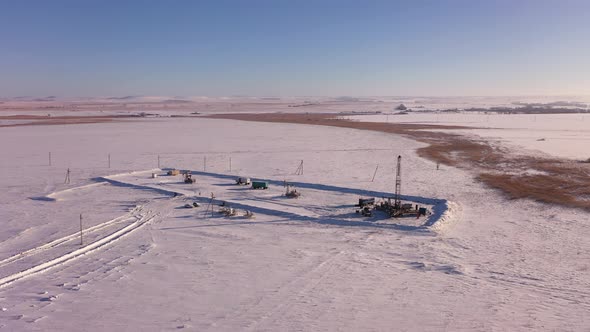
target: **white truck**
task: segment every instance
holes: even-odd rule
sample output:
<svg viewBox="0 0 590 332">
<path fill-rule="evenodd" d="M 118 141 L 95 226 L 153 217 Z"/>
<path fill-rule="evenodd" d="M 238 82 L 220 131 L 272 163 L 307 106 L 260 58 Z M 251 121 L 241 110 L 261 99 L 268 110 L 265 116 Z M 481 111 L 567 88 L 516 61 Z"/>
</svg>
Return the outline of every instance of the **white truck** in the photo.
<svg viewBox="0 0 590 332">
<path fill-rule="evenodd" d="M 250 185 L 251 183 L 251 179 L 247 177 L 238 177 L 236 180 L 236 184 L 241 185 Z"/>
</svg>

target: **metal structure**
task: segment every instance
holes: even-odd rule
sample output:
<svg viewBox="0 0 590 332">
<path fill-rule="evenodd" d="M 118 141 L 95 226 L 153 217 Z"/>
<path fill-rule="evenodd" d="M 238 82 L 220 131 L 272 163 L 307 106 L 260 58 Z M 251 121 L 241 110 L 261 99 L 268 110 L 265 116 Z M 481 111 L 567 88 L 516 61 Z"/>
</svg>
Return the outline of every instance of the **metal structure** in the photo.
<svg viewBox="0 0 590 332">
<path fill-rule="evenodd" d="M 188 172 L 184 173 L 184 183 L 191 184 L 195 183 L 196 181 L 196 179 L 194 178 L 192 178 L 192 173 L 191 175 L 190 171 L 186 171 Z"/>
<path fill-rule="evenodd" d="M 70 184 L 70 170 L 68 167 L 66 174 L 64 182 L 64 184 Z"/>
<path fill-rule="evenodd" d="M 295 175 L 303 175 L 303 160 L 301 160 L 301 161 L 296 171 L 295 170 Z"/>
<path fill-rule="evenodd" d="M 211 216 L 213 216 L 213 211 L 212 204 L 215 197 L 213 192 L 211 192 L 210 199 L 208 203 L 207 207 L 204 213 L 205 217 L 206 219 L 208 214 L 210 210 L 211 212 Z"/>
<path fill-rule="evenodd" d="M 401 155 L 398 155 L 397 162 L 396 180 L 395 185 L 394 208 L 395 209 L 400 209 L 401 207 Z"/>
<path fill-rule="evenodd" d="M 387 199 L 375 205 L 375 209 L 386 212 L 389 216 L 394 218 L 415 215 L 417 219 L 422 215 L 427 215 L 427 209 L 416 204 L 415 206 L 411 203 L 406 203 L 402 204 L 401 195 L 401 156 L 398 155 L 397 164 L 395 186 L 395 193 L 393 197 L 394 201 L 392 205 L 391 197 L 387 197 Z M 365 199 L 359 199 L 359 206 L 362 206 Z M 357 210 L 358 213 L 367 209 L 366 205 L 361 211 Z M 362 216 L 365 216 L 364 212 Z"/>
<path fill-rule="evenodd" d="M 285 196 L 289 198 L 296 198 L 300 197 L 301 193 L 296 190 L 293 186 L 288 184 L 286 187 L 286 191 Z"/>
</svg>

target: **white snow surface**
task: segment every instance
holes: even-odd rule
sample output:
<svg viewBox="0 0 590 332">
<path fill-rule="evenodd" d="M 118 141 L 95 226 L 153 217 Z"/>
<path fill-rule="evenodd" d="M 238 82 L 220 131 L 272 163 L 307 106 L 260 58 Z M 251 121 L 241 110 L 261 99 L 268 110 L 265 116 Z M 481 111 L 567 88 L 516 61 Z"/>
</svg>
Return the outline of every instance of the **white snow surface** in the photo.
<svg viewBox="0 0 590 332">
<path fill-rule="evenodd" d="M 464 130 L 438 130 L 478 136 L 487 140 L 499 142 L 516 150 L 529 150 L 519 152 L 531 154 L 546 154 L 556 157 L 580 160 L 587 160 L 590 156 L 590 114 L 586 113 L 570 114 L 499 114 L 493 113 L 487 114 L 475 112 L 462 112 L 458 113 L 414 113 L 401 115 L 387 114 L 348 116 L 346 117 L 355 120 L 373 122 L 412 123 L 465 126 L 475 128 Z"/>
<path fill-rule="evenodd" d="M 508 200 L 474 180 L 468 170 L 440 167 L 416 156 L 415 149 L 423 145 L 395 135 L 353 129 L 201 119 L 159 118 L 130 122 L 0 128 L 0 185 L 0 221 L 0 331 L 164 331 L 181 329 L 199 331 L 458 331 L 580 331 L 590 329 L 590 277 L 590 223 L 586 212 L 521 200 Z M 397 155 L 402 155 L 402 192 L 406 200 L 429 206 L 434 212 L 430 218 L 387 219 L 377 214 L 369 219 L 356 215 L 354 205 L 362 194 L 390 194 L 394 187 L 394 168 Z M 233 184 L 237 175 L 271 182 L 269 190 L 255 190 Z M 168 167 L 192 171 L 196 184 L 182 184 L 182 176 L 165 176 Z M 293 183 L 303 196 L 295 200 L 284 197 L 283 181 Z M 217 211 L 222 200 L 239 211 L 237 216 L 225 217 Z M 80 213 L 83 217 L 84 243 L 79 240 Z M 253 220 L 242 216 L 244 209 L 255 212 Z M 304 175 L 293 174 L 303 159 Z M 200 208 L 181 208 L 197 200 Z M 63 184 L 69 167 L 71 183 Z M 52 152 L 52 166 L 48 165 L 48 152 Z"/>
</svg>

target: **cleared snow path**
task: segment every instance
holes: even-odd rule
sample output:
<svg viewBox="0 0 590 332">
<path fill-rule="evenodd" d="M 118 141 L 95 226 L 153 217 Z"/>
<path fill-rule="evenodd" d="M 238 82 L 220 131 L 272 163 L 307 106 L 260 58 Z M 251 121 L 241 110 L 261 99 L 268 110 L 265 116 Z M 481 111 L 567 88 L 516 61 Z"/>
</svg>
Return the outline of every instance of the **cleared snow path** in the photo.
<svg viewBox="0 0 590 332">
<path fill-rule="evenodd" d="M 0 267 L 3 267 L 13 262 L 39 253 L 40 252 L 55 248 L 60 245 L 73 240 L 79 240 L 80 236 L 79 232 L 54 240 L 50 242 L 28 250 L 19 253 L 0 261 Z M 114 224 L 129 221 L 127 220 L 138 219 L 135 215 L 141 211 L 142 207 L 138 206 L 128 214 L 91 227 L 83 230 L 84 236 L 88 236 L 90 233 L 101 230 Z"/>
<path fill-rule="evenodd" d="M 82 248 L 74 239 L 20 258 L 12 256 L 77 233 L 79 212 L 84 212 L 88 228 L 124 215 L 137 205 L 161 214 L 113 242 L 1 288 L 0 297 L 0 330 L 19 331 L 173 331 L 179 329 L 203 331 L 390 331 L 586 331 L 589 326 L 589 213 L 522 200 L 507 200 L 475 180 L 466 170 L 443 167 L 417 157 L 414 151 L 422 145 L 399 136 L 339 128 L 217 120 L 172 118 L 95 125 L 17 127 L 0 130 L 3 151 L 0 200 L 1 205 L 0 259 L 16 259 L 0 268 L 0 278 L 29 269 Z M 414 193 L 425 198 L 445 198 L 433 207 L 430 227 L 426 218 L 362 218 L 354 212 L 354 204 L 363 193 L 393 190 L 395 157 L 399 153 L 404 159 L 404 193 Z M 162 166 L 201 170 L 206 155 L 208 171 L 220 173 L 217 177 L 196 173 L 197 184 L 184 184 L 181 177 L 151 177 L 150 171 L 112 177 L 111 183 L 65 191 L 71 186 L 81 186 L 108 174 L 154 168 L 159 153 L 169 153 L 161 161 Z M 207 200 L 213 191 L 216 204 L 224 201 L 233 206 L 258 206 L 255 219 L 223 216 L 215 211 L 203 220 L 205 207 L 184 210 L 183 204 Z M 235 175 L 260 176 L 273 181 L 269 190 L 259 191 L 233 185 L 228 159 Z M 85 242 L 90 243 L 134 222 L 134 218 L 88 233 Z M 303 195 L 294 201 L 284 197 L 283 179 L 294 184 Z M 305 159 L 306 175 L 293 175 L 299 161 Z M 62 184 L 67 166 L 72 169 L 72 185 Z M 371 147 L 388 147 L 396 154 L 363 150 Z M 28 199 L 53 192 L 56 199 Z M 53 151 L 53 166 L 47 166 L 47 151 Z M 112 169 L 107 168 L 107 153 L 112 155 Z M 380 165 L 375 182 L 371 181 L 376 165 Z M 174 154 L 188 151 L 202 152 L 196 155 Z M 233 156 L 229 152 L 254 150 Z M 172 198 L 177 191 L 185 194 Z M 344 147 L 351 151 L 335 151 Z"/>
<path fill-rule="evenodd" d="M 266 180 L 273 190 L 249 190 L 245 187 L 234 186 L 230 188 L 240 193 L 228 193 L 227 186 L 231 186 L 235 179 L 235 175 L 231 175 L 190 170 L 193 177 L 197 179 L 197 185 L 184 184 L 175 177 L 171 176 L 161 176 L 154 179 L 147 176 L 162 170 L 152 169 L 148 170 L 123 173 L 102 177 L 96 180 L 107 181 L 112 184 L 145 190 L 152 190 L 171 195 L 186 195 L 203 204 L 212 204 L 217 205 L 224 202 L 234 208 L 251 211 L 257 213 L 288 218 L 295 220 L 337 225 L 383 227 L 404 230 L 431 230 L 441 231 L 443 227 L 460 216 L 454 211 L 459 210 L 458 204 L 442 199 L 403 195 L 401 200 L 431 206 L 432 214 L 427 218 L 422 218 L 423 222 L 419 225 L 404 225 L 390 222 L 397 219 L 391 219 L 386 223 L 380 223 L 356 218 L 352 221 L 332 217 L 323 213 L 331 209 L 323 208 L 296 200 L 285 199 L 281 196 L 283 181 L 277 180 Z M 299 189 L 332 193 L 338 195 L 354 195 L 364 197 L 386 198 L 394 196 L 391 193 L 311 183 L 289 181 L 289 183 Z M 221 188 L 224 199 L 196 195 L 196 191 L 208 193 L 219 192 Z M 212 180 L 223 180 L 225 183 L 211 183 Z M 444 225 L 438 223 L 439 219 L 444 221 Z M 202 217 L 206 218 L 207 214 L 203 212 Z M 282 188 L 278 192 L 275 188 Z"/>
<path fill-rule="evenodd" d="M 101 239 L 81 248 L 51 260 L 22 271 L 7 276 L 0 279 L 0 288 L 4 287 L 17 280 L 28 277 L 65 263 L 78 257 L 94 251 L 132 232 L 142 226 L 156 217 L 156 214 L 148 214 L 129 225 Z M 36 251 L 36 247 L 32 252 Z M 26 255 L 24 252 L 20 254 Z"/>
</svg>

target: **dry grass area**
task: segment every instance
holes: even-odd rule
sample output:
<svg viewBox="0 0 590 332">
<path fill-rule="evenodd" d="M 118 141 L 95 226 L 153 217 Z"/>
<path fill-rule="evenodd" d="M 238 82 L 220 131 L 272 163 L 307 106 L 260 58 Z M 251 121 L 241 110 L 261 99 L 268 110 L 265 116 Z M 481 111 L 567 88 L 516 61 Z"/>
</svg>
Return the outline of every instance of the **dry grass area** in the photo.
<svg viewBox="0 0 590 332">
<path fill-rule="evenodd" d="M 29 115 L 12 115 L 8 116 L 0 116 L 0 120 L 18 120 L 16 121 L 26 120 L 30 122 L 12 123 L 0 125 L 1 127 L 29 126 L 34 125 L 53 125 L 76 124 L 99 123 L 113 121 L 122 118 L 136 117 L 134 116 L 125 116 L 127 115 L 119 116 L 51 116 Z"/>
<path fill-rule="evenodd" d="M 429 144 L 417 151 L 420 156 L 446 165 L 470 169 L 476 172 L 478 180 L 493 188 L 500 190 L 511 199 L 528 198 L 547 203 L 590 210 L 590 164 L 572 162 L 549 158 L 541 158 L 529 156 L 515 156 L 484 141 L 476 141 L 460 135 L 433 131 L 443 129 L 474 129 L 469 127 L 413 124 L 359 122 L 341 119 L 336 114 L 299 114 L 276 113 L 272 114 L 222 114 L 207 116 L 211 118 L 217 118 L 249 121 L 289 123 L 341 127 L 377 131 L 402 135 Z"/>
<path fill-rule="evenodd" d="M 556 174 L 546 175 L 542 174 L 513 176 L 505 174 L 498 174 L 485 173 L 478 175 L 478 179 L 491 187 L 501 190 L 512 198 L 533 198 L 543 202 L 557 204 L 586 209 L 590 209 L 590 187 L 584 185 L 578 181 L 562 174 Z"/>
</svg>

